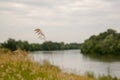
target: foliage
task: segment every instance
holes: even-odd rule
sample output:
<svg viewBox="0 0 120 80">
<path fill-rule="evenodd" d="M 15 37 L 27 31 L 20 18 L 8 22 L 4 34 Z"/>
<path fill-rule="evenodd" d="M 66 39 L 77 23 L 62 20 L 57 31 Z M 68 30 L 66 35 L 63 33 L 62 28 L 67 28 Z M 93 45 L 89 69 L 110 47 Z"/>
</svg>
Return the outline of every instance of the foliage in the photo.
<svg viewBox="0 0 120 80">
<path fill-rule="evenodd" d="M 17 41 L 13 39 L 9 38 L 6 42 L 0 44 L 1 49 L 2 48 L 6 48 L 9 49 L 13 51 L 17 49 L 20 49 L 28 51 L 32 51 L 45 50 L 60 50 L 75 49 L 79 49 L 80 48 L 80 44 L 76 43 L 64 44 L 66 43 L 62 42 L 57 43 L 59 42 L 45 41 L 45 42 L 41 44 L 37 43 L 30 43 L 26 41 L 17 40 L 19 41 Z"/>
<path fill-rule="evenodd" d="M 114 30 L 113 29 L 109 29 L 105 32 L 101 33 L 100 34 L 96 36 L 96 35 L 91 36 L 89 39 L 85 40 L 85 42 L 81 45 L 80 49 L 81 47 L 81 52 L 84 54 L 93 55 L 108 56 L 114 56 L 112 55 L 116 56 L 120 55 L 120 33 L 118 33 Z"/>
<path fill-rule="evenodd" d="M 98 80 L 120 80 L 120 79 L 116 78 L 118 77 L 113 77 L 109 75 L 107 76 L 106 76 L 102 75 L 104 76 L 100 76 L 99 75 Z"/>
<path fill-rule="evenodd" d="M 64 44 L 64 42 L 60 42 L 60 43 L 48 41 L 49 42 L 45 42 L 41 45 L 43 50 L 62 50 L 75 49 L 79 49 L 80 48 L 80 44 L 76 43 Z"/>
</svg>

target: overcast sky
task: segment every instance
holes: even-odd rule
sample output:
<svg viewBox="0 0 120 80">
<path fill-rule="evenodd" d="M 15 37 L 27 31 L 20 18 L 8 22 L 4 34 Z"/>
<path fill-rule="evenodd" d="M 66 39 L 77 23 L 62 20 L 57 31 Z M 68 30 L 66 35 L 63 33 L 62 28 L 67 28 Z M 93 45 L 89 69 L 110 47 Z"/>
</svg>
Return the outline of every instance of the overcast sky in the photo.
<svg viewBox="0 0 120 80">
<path fill-rule="evenodd" d="M 0 42 L 2 42 L 8 39 L 9 38 L 13 38 L 17 40 L 26 40 L 30 42 L 37 42 L 41 43 L 43 41 L 37 38 L 39 37 L 34 33 L 34 29 L 38 28 L 42 29 L 43 33 L 46 35 L 47 39 L 48 40 L 60 42 L 62 41 L 67 42 L 82 42 L 86 39 L 90 37 L 91 35 L 98 34 L 101 32 L 105 31 L 109 28 L 111 28 L 117 30 L 119 33 L 120 31 L 120 0 L 0 0 Z"/>
</svg>

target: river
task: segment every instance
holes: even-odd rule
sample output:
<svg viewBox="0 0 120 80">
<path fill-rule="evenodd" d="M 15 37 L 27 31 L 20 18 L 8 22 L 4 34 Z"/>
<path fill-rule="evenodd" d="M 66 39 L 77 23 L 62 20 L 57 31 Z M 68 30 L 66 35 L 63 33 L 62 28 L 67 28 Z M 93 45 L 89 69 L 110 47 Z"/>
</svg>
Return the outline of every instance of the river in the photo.
<svg viewBox="0 0 120 80">
<path fill-rule="evenodd" d="M 46 60 L 50 62 L 52 64 L 59 67 L 60 68 L 64 71 L 67 72 L 69 72 L 77 74 L 85 74 L 87 72 L 92 72 L 95 76 L 104 75 L 102 74 L 106 75 L 110 74 L 111 76 L 120 78 L 120 61 L 108 61 L 107 59 L 107 61 L 96 59 L 98 60 L 94 59 L 93 59 L 89 57 L 87 57 L 80 53 L 80 50 L 63 50 L 59 51 L 40 51 L 30 52 L 30 56 L 33 57 L 31 58 L 38 62 L 40 62 L 44 60 Z"/>
</svg>

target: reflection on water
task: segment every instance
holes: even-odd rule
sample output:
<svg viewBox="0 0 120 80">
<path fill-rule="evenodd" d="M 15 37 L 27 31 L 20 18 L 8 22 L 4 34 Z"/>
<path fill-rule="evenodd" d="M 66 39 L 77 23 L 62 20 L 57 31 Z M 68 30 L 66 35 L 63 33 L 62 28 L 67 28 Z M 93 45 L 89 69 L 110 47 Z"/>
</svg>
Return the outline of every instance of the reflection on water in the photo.
<svg viewBox="0 0 120 80">
<path fill-rule="evenodd" d="M 109 74 L 113 76 L 116 76 L 120 78 L 120 61 L 112 61 L 114 62 L 110 61 L 111 62 L 102 60 L 96 59 L 98 60 L 87 57 L 83 56 L 80 52 L 80 50 L 64 50 L 62 51 L 41 51 L 31 52 L 30 55 L 34 60 L 39 62 L 44 60 L 48 60 L 51 64 L 58 66 L 63 70 L 65 71 L 74 73 L 79 74 L 84 74 L 86 72 L 93 72 L 96 76 L 104 74 L 104 75 L 108 75 Z"/>
</svg>

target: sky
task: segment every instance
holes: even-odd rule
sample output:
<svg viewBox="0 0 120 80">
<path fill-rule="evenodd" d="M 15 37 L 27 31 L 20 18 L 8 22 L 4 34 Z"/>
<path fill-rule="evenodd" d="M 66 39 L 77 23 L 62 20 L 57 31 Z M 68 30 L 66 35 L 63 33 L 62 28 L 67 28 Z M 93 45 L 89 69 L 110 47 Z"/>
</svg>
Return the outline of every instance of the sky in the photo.
<svg viewBox="0 0 120 80">
<path fill-rule="evenodd" d="M 47 40 L 59 42 L 64 42 L 68 43 L 75 42 L 80 43 L 87 39 L 91 36 L 93 35 L 97 35 L 101 32 L 103 32 L 107 30 L 108 29 L 114 29 L 118 32 L 120 32 L 120 0 L 0 0 L 0 42 L 4 42 L 5 41 L 9 39 L 7 38 L 12 38 L 16 40 L 26 40 L 31 43 L 40 43 L 44 41 L 44 40 L 39 39 L 37 35 L 35 34 L 34 29 L 39 28 L 40 28 L 45 35 L 47 39 Z"/>
</svg>

